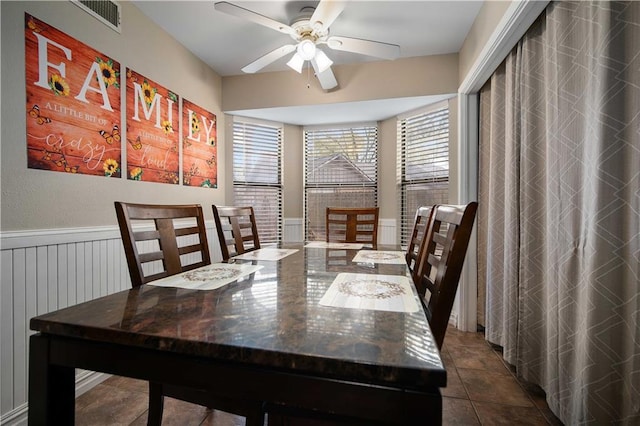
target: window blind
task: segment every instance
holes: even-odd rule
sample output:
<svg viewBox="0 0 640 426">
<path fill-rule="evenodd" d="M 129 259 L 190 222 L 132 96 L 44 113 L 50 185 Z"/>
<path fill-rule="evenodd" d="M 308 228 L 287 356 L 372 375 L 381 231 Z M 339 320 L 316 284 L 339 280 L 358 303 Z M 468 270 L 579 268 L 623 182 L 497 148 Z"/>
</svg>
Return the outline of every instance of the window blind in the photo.
<svg viewBox="0 0 640 426">
<path fill-rule="evenodd" d="M 281 171 L 282 155 L 282 128 L 248 122 L 234 121 L 233 130 L 233 171 L 234 205 L 239 206 L 250 206 L 254 208 L 259 236 L 261 243 L 277 242 L 281 241 L 282 225 L 282 175 Z"/>
<path fill-rule="evenodd" d="M 448 105 L 428 112 L 415 115 L 398 121 L 398 138 L 400 151 L 398 158 L 400 163 L 398 168 L 399 174 L 401 202 L 401 244 L 406 245 L 409 233 L 411 232 L 418 207 L 444 203 L 448 203 L 449 169 L 449 114 Z"/>
<path fill-rule="evenodd" d="M 305 206 L 306 240 L 325 240 L 325 218 L 326 206 L 351 207 L 377 206 L 378 127 L 374 124 L 349 127 L 318 129 L 304 129 L 305 145 Z"/>
</svg>

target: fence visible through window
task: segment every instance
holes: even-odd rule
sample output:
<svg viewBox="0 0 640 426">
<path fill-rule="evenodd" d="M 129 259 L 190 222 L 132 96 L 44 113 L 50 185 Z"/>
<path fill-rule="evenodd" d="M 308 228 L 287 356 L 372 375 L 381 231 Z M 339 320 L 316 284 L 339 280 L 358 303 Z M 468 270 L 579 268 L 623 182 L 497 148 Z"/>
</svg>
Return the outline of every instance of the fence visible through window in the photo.
<svg viewBox="0 0 640 426">
<path fill-rule="evenodd" d="M 326 207 L 354 207 L 377 206 L 378 133 L 376 124 L 342 127 L 315 129 L 305 129 L 305 227 L 307 240 L 325 240 L 325 219 Z"/>
</svg>

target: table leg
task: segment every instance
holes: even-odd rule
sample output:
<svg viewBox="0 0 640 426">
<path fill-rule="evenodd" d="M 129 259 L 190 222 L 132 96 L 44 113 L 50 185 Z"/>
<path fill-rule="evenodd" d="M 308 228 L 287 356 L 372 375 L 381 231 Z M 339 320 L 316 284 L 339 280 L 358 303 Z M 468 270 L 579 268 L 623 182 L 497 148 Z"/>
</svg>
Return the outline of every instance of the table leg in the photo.
<svg viewBox="0 0 640 426">
<path fill-rule="evenodd" d="M 49 363 L 50 339 L 40 334 L 30 336 L 29 363 L 29 402 L 28 425 L 45 425 L 49 424 L 64 425 L 73 425 L 75 413 L 75 369 L 71 367 L 56 366 Z"/>
</svg>

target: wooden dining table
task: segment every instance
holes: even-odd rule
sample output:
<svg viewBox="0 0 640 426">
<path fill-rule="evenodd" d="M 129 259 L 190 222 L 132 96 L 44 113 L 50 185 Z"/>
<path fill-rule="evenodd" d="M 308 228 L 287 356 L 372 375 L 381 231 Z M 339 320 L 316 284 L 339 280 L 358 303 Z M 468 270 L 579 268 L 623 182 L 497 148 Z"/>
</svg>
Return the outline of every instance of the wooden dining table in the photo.
<svg viewBox="0 0 640 426">
<path fill-rule="evenodd" d="M 350 247 L 285 245 L 224 264 L 215 264 L 173 277 L 164 286 L 148 284 L 32 318 L 29 326 L 38 333 L 30 337 L 29 372 L 29 424 L 74 424 L 75 368 L 200 389 L 225 388 L 229 397 L 264 401 L 266 407 L 295 408 L 359 419 L 366 424 L 440 424 L 442 420 L 442 402 L 440 388 L 446 386 L 446 372 L 427 320 L 413 286 L 405 263 L 389 261 L 396 247 L 366 252 Z M 282 258 L 273 255 L 286 252 Z"/>
</svg>

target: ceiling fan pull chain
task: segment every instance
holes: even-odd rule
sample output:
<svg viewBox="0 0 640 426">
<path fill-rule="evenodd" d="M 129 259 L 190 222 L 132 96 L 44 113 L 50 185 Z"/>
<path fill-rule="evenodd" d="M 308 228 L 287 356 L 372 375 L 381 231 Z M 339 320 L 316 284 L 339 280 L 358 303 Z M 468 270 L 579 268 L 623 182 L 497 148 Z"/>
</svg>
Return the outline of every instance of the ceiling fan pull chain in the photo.
<svg viewBox="0 0 640 426">
<path fill-rule="evenodd" d="M 310 66 L 307 66 L 307 89 L 310 89 Z"/>
</svg>

